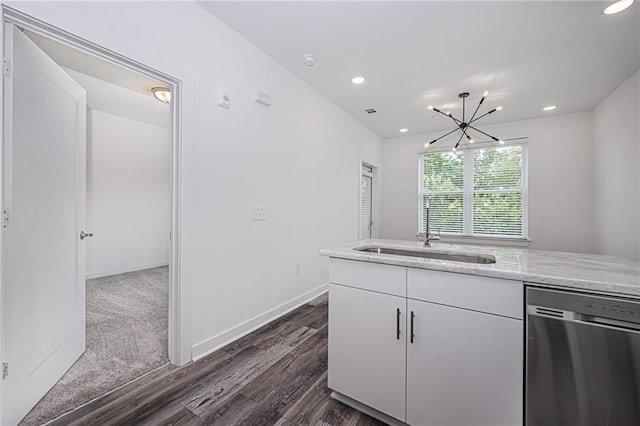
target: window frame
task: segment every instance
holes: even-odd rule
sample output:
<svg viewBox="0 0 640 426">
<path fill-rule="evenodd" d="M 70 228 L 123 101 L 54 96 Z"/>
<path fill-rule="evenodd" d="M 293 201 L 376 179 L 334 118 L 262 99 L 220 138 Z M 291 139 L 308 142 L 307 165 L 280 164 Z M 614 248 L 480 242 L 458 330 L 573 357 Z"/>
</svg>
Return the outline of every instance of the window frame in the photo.
<svg viewBox="0 0 640 426">
<path fill-rule="evenodd" d="M 418 170 L 417 177 L 418 189 L 417 193 L 418 197 L 417 204 L 418 213 L 417 222 L 418 231 L 417 236 L 424 236 L 425 231 L 420 228 L 424 221 L 423 202 L 425 195 L 442 194 L 462 194 L 463 209 L 462 228 L 462 233 L 442 233 L 441 237 L 442 241 L 453 242 L 470 242 L 489 243 L 527 246 L 530 242 L 528 232 L 528 170 L 528 146 L 530 142 L 530 137 L 510 139 L 503 144 L 492 142 L 479 142 L 459 148 L 459 151 L 466 151 L 463 160 L 463 184 L 461 190 L 426 192 L 423 187 L 424 171 L 424 156 L 429 154 L 449 152 L 452 147 L 442 146 L 437 146 L 418 152 Z M 522 186 L 520 190 L 510 189 L 500 190 L 474 189 L 474 150 L 488 148 L 515 147 L 513 146 L 522 146 Z M 522 225 L 522 234 L 514 236 L 505 235 L 473 234 L 473 224 L 474 194 L 488 194 L 489 193 L 521 193 Z"/>
</svg>

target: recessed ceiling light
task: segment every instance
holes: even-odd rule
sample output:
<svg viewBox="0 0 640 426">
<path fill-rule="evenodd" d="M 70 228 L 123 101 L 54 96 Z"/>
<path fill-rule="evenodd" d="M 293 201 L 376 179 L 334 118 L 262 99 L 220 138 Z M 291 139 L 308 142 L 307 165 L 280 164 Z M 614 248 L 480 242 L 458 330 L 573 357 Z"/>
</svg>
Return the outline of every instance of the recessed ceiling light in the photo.
<svg viewBox="0 0 640 426">
<path fill-rule="evenodd" d="M 634 2 L 634 0 L 619 0 L 612 3 L 607 7 L 604 10 L 604 14 L 609 15 L 618 13 L 626 9 L 631 6 Z"/>
<path fill-rule="evenodd" d="M 351 79 L 353 83 L 358 85 L 364 83 L 365 79 L 365 78 L 361 76 L 357 76 Z"/>
<path fill-rule="evenodd" d="M 154 96 L 160 101 L 164 103 L 170 103 L 171 99 L 171 94 L 170 89 L 162 87 L 153 87 L 151 90 Z"/>
<path fill-rule="evenodd" d="M 551 105 L 544 107 L 543 110 L 546 111 L 551 111 L 556 109 L 558 107 L 555 105 Z"/>
<path fill-rule="evenodd" d="M 405 133 L 408 132 L 408 129 L 406 128 L 402 128 L 399 130 L 401 133 Z"/>
</svg>

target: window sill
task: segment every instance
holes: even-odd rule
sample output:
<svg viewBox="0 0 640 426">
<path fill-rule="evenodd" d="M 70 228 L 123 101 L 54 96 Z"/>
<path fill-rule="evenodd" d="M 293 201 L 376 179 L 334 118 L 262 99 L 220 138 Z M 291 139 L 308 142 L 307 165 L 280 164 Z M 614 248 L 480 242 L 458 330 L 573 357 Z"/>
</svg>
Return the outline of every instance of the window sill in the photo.
<svg viewBox="0 0 640 426">
<path fill-rule="evenodd" d="M 496 245 L 502 246 L 523 247 L 527 247 L 531 244 L 531 240 L 523 238 L 511 238 L 489 237 L 467 236 L 441 235 L 440 242 L 460 244 Z M 424 240 L 424 233 L 418 233 L 416 236 L 418 240 Z"/>
</svg>

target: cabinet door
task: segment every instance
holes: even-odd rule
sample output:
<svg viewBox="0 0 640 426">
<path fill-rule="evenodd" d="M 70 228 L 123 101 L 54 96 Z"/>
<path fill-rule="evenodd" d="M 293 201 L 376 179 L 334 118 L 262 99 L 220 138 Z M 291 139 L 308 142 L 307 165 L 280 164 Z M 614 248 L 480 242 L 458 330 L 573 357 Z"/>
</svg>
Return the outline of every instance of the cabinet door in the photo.
<svg viewBox="0 0 640 426">
<path fill-rule="evenodd" d="M 405 421 L 406 349 L 406 298 L 348 287 L 331 283 L 329 294 L 329 330 L 328 387 L 334 390 L 401 421 Z"/>
<path fill-rule="evenodd" d="M 521 425 L 523 420 L 523 323 L 519 320 L 426 302 L 408 300 L 409 332 L 411 334 L 411 313 L 413 313 L 413 343 L 408 336 L 407 365 L 407 423 L 414 425 L 492 425 Z"/>
</svg>

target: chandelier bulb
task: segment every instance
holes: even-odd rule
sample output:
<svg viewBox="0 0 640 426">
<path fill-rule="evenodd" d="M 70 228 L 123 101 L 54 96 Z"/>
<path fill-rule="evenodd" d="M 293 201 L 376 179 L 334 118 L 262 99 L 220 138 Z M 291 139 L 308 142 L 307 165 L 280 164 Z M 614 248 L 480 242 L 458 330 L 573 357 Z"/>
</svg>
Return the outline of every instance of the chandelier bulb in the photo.
<svg viewBox="0 0 640 426">
<path fill-rule="evenodd" d="M 498 143 L 504 145 L 505 142 L 504 141 L 500 139 L 498 142 L 500 142 Z"/>
<path fill-rule="evenodd" d="M 496 109 L 497 111 L 501 111 L 503 107 L 502 106 L 498 106 Z"/>
<path fill-rule="evenodd" d="M 483 95 L 483 98 L 486 98 L 487 97 L 489 92 L 487 91 L 485 91 Z"/>
<path fill-rule="evenodd" d="M 434 107 L 432 105 L 428 105 L 428 109 L 430 110 L 434 110 Z"/>
</svg>

